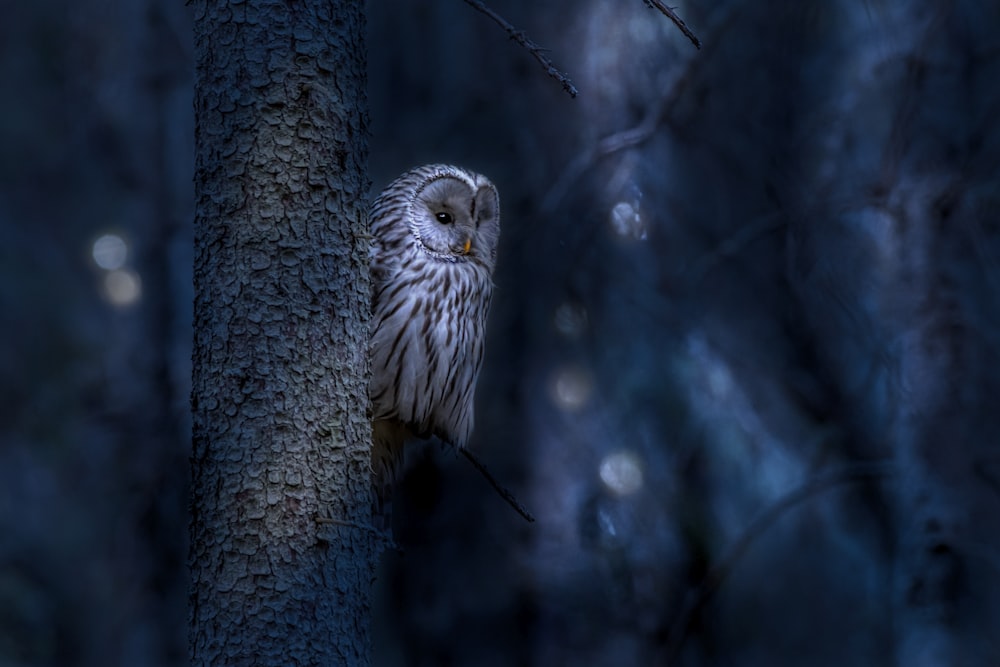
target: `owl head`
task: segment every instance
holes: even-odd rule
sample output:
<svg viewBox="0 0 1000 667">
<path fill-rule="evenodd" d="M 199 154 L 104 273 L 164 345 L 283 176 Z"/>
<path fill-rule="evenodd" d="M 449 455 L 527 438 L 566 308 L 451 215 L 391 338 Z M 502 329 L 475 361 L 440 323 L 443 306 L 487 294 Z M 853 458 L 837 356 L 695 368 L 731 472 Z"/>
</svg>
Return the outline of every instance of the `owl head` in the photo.
<svg viewBox="0 0 1000 667">
<path fill-rule="evenodd" d="M 428 165 L 419 169 L 424 177 L 412 192 L 409 203 L 408 223 L 418 245 L 433 256 L 443 260 L 456 262 L 469 261 L 480 263 L 492 270 L 495 262 L 499 233 L 499 203 L 497 189 L 486 177 L 457 167 L 446 165 Z"/>
</svg>

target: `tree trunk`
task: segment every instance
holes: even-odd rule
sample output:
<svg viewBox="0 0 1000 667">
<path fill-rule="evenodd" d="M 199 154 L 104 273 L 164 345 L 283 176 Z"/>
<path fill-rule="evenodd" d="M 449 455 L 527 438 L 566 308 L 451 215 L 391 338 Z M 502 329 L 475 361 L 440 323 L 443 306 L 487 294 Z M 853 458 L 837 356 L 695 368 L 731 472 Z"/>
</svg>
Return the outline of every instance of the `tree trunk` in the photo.
<svg viewBox="0 0 1000 667">
<path fill-rule="evenodd" d="M 989 369 L 996 368 L 973 323 L 982 310 L 968 295 L 980 268 L 967 260 L 976 253 L 965 231 L 976 225 L 974 209 L 960 202 L 971 199 L 963 187 L 927 179 L 903 193 L 897 213 L 901 253 L 900 292 L 909 291 L 908 316 L 900 326 L 899 387 L 895 403 L 894 445 L 899 474 L 897 486 L 899 559 L 896 565 L 895 618 L 898 666 L 919 667 L 996 664 L 995 644 L 991 644 L 998 617 L 995 601 L 998 584 L 994 555 L 997 551 L 997 503 L 995 482 L 982 474 L 982 462 L 991 460 L 992 443 L 981 434 L 995 432 L 995 418 L 991 417 Z"/>
<path fill-rule="evenodd" d="M 861 13 L 853 14 L 855 35 L 908 35 L 890 55 L 882 41 L 855 37 L 841 52 L 842 89 L 830 95 L 841 108 L 842 119 L 822 127 L 827 155 L 814 162 L 822 176 L 804 190 L 812 201 L 792 225 L 797 254 L 792 264 L 803 268 L 793 279 L 808 298 L 804 302 L 839 380 L 853 422 L 864 426 L 874 452 L 883 449 L 894 461 L 892 483 L 885 486 L 893 507 L 890 538 L 893 547 L 891 617 L 893 664 L 909 667 L 1000 665 L 996 629 L 1000 624 L 1000 581 L 996 558 L 1000 550 L 997 437 L 1000 427 L 996 405 L 998 386 L 996 255 L 996 156 L 985 148 L 996 106 L 995 89 L 975 82 L 996 80 L 996 59 L 983 56 L 991 47 L 981 3 L 928 1 L 895 6 L 877 19 Z"/>
<path fill-rule="evenodd" d="M 889 403 L 890 435 L 898 473 L 896 485 L 898 559 L 895 565 L 894 627 L 896 635 L 896 664 L 911 667 L 997 665 L 1000 658 L 996 636 L 1000 614 L 1000 586 L 996 558 L 1000 550 L 996 471 L 998 421 L 997 417 L 996 284 L 990 255 L 997 246 L 988 211 L 995 211 L 996 158 L 984 156 L 978 136 L 985 136 L 995 104 L 992 89 L 976 87 L 975 80 L 992 80 L 993 61 L 977 53 L 984 39 L 973 26 L 983 18 L 978 3 L 928 3 L 907 8 L 921 21 L 931 16 L 902 73 L 893 133 L 899 144 L 890 146 L 884 172 L 896 176 L 882 206 L 891 249 L 885 302 L 896 316 L 885 320 L 894 348 L 897 369 Z"/>
<path fill-rule="evenodd" d="M 196 83 L 196 175 L 195 290 L 190 627 L 190 654 L 193 665 L 368 664 L 370 657 L 369 611 L 378 545 L 371 529 L 370 424 L 367 414 L 369 289 L 367 248 L 367 119 L 364 5 L 352 2 L 256 0 L 242 3 L 195 1 Z"/>
</svg>

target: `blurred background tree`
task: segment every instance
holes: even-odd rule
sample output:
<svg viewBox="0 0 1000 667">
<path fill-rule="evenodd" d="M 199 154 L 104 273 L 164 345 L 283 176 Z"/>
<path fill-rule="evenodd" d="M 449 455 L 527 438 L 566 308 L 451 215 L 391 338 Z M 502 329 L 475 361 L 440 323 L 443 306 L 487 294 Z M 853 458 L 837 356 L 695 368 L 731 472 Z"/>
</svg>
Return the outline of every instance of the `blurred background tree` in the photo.
<svg viewBox="0 0 1000 667">
<path fill-rule="evenodd" d="M 488 18 L 457 2 L 369 4 L 369 90 L 372 112 L 371 177 L 376 190 L 412 164 L 458 162 L 490 176 L 501 192 L 503 234 L 473 448 L 539 518 L 530 526 L 502 503 L 466 462 L 432 445 L 412 448 L 399 501 L 401 553 L 383 559 L 374 649 L 378 665 L 863 665 L 998 664 L 1000 615 L 1000 415 L 994 406 L 1000 383 L 1000 189 L 998 7 L 970 0 L 818 2 L 683 2 L 676 8 L 704 43 L 698 52 L 665 17 L 640 2 L 496 0 L 489 5 L 544 47 L 581 92 L 574 101 Z M 192 175 L 191 18 L 184 6 L 163 0 L 41 1 L 5 8 L 0 79 L 0 215 L 7 240 L 2 249 L 4 415 L 0 445 L 0 656 L 10 664 L 183 664 L 185 652 L 186 457 L 189 449 Z"/>
</svg>

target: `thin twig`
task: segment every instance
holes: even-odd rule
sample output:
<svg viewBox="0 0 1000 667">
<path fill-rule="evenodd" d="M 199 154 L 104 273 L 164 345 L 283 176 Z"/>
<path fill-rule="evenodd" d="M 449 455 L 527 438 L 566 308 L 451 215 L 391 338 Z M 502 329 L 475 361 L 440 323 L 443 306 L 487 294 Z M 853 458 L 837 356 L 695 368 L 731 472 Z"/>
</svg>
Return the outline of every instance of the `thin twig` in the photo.
<svg viewBox="0 0 1000 667">
<path fill-rule="evenodd" d="M 573 98 L 577 97 L 578 91 L 567 76 L 555 67 L 545 54 L 546 50 L 529 39 L 523 31 L 517 29 L 502 17 L 479 0 L 464 0 L 468 4 L 489 17 L 508 33 L 509 37 L 527 50 L 541 65 L 549 76 L 560 82 L 564 90 Z"/>
<path fill-rule="evenodd" d="M 643 0 L 648 7 L 655 8 L 668 17 L 695 46 L 699 50 L 701 47 L 701 41 L 690 29 L 682 19 L 675 13 L 673 9 L 664 4 L 661 0 Z"/>
<path fill-rule="evenodd" d="M 658 99 L 650 105 L 642 120 L 635 126 L 612 134 L 586 148 L 567 165 L 543 198 L 540 207 L 542 213 L 550 213 L 556 210 L 570 189 L 583 174 L 600 159 L 621 151 L 641 145 L 655 135 L 661 124 L 668 121 L 675 105 L 698 77 L 708 61 L 702 56 L 690 56 L 684 69 Z M 715 17 L 709 29 L 709 49 L 721 43 L 726 32 L 737 23 L 734 11 L 725 11 Z"/>
<path fill-rule="evenodd" d="M 338 519 L 332 517 L 318 516 L 314 518 L 318 526 L 333 525 L 356 529 L 374 536 L 376 540 L 381 542 L 386 546 L 396 551 L 403 552 L 402 548 L 395 542 L 389 534 L 371 525 L 366 525 L 355 522 Z M 318 534 L 317 539 L 326 542 L 330 541 L 323 536 Z"/>
<path fill-rule="evenodd" d="M 487 480 L 503 499 L 525 519 L 529 522 L 535 522 L 535 518 L 527 509 L 523 507 L 510 491 L 496 480 L 488 470 L 485 465 L 472 454 L 470 450 L 463 447 L 460 451 Z"/>
<path fill-rule="evenodd" d="M 850 464 L 831 472 L 814 477 L 776 501 L 755 518 L 709 570 L 701 582 L 694 588 L 689 590 L 680 613 L 670 628 L 666 642 L 667 664 L 673 664 L 682 646 L 684 637 L 695 613 L 706 603 L 757 538 L 789 510 L 827 489 L 847 483 L 889 476 L 892 472 L 892 464 L 875 462 Z"/>
</svg>

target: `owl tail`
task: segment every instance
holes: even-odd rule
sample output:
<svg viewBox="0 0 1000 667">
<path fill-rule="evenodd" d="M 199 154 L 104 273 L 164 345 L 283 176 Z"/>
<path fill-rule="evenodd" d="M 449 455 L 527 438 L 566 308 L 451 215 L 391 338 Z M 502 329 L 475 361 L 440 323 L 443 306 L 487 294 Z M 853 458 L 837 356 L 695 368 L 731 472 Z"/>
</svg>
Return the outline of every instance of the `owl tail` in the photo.
<svg viewBox="0 0 1000 667">
<path fill-rule="evenodd" d="M 373 520 L 375 527 L 388 536 L 392 537 L 392 497 L 395 484 L 401 472 L 403 460 L 403 446 L 410 433 L 408 429 L 397 420 L 376 420 L 373 424 L 373 444 L 371 457 L 373 477 L 374 500 L 373 509 Z"/>
<path fill-rule="evenodd" d="M 372 519 L 375 529 L 387 537 L 391 538 L 393 534 L 392 527 L 392 493 L 393 489 L 392 485 L 387 485 L 375 489 L 374 501 L 372 511 Z"/>
</svg>

